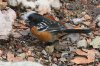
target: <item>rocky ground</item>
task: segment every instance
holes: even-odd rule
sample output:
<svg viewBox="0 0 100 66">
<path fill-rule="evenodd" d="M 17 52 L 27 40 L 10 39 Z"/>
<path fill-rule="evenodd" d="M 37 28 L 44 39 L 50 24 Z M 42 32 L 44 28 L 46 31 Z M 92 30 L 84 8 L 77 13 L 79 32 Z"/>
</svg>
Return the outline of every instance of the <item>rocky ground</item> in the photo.
<svg viewBox="0 0 100 66">
<path fill-rule="evenodd" d="M 24 26 L 22 21 L 19 19 L 17 19 L 15 24 L 14 24 L 12 33 L 14 37 L 10 36 L 8 37 L 10 37 L 8 41 L 2 40 L 0 40 L 0 60 L 3 61 L 22 61 L 26 60 L 31 61 L 37 61 L 41 63 L 46 66 L 100 66 L 100 1 L 98 0 L 61 0 L 61 2 L 63 5 L 60 10 L 56 10 L 52 9 L 52 13 L 61 21 L 64 22 L 66 22 L 66 26 L 69 28 L 90 28 L 94 30 L 92 32 L 87 34 L 79 33 L 73 33 L 67 34 L 69 33 L 63 33 L 59 35 L 62 35 L 58 38 L 59 42 L 58 40 L 55 44 L 49 46 L 45 46 L 35 37 L 31 35 L 30 30 L 28 27 Z M 73 21 L 72 23 L 68 22 L 68 20 L 72 20 Z"/>
</svg>

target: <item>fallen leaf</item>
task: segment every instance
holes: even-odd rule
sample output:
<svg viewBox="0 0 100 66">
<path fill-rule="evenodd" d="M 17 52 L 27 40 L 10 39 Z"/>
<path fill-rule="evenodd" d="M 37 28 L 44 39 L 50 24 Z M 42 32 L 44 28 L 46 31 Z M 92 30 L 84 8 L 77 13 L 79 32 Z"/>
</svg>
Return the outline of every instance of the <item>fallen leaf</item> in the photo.
<svg viewBox="0 0 100 66">
<path fill-rule="evenodd" d="M 23 29 L 27 29 L 29 27 L 24 26 L 26 25 L 20 24 L 20 27 L 18 28 Z"/>
<path fill-rule="evenodd" d="M 14 56 L 15 55 L 10 52 L 8 52 L 7 55 L 7 59 L 9 62 L 13 61 L 14 57 Z"/>
<path fill-rule="evenodd" d="M 28 56 L 32 56 L 32 51 L 27 51 L 26 54 Z"/>
<path fill-rule="evenodd" d="M 24 20 L 20 20 L 20 22 L 21 24 L 26 25 L 26 22 Z"/>
<path fill-rule="evenodd" d="M 91 27 L 94 31 L 96 27 L 96 26 L 95 22 L 94 22 L 90 24 L 90 29 Z"/>
<path fill-rule="evenodd" d="M 86 25 L 88 26 L 92 23 L 90 21 L 82 22 Z"/>
<path fill-rule="evenodd" d="M 88 20 L 92 19 L 92 17 L 86 14 L 84 17 L 87 21 Z"/>
<path fill-rule="evenodd" d="M 85 5 L 88 3 L 88 0 L 81 0 L 81 3 Z"/>
<path fill-rule="evenodd" d="M 13 62 L 18 62 L 23 61 L 23 58 L 19 57 L 15 57 L 14 59 L 13 57 Z"/>
<path fill-rule="evenodd" d="M 87 55 L 87 53 L 82 51 L 83 50 L 78 49 L 74 51 L 79 55 Z"/>
<path fill-rule="evenodd" d="M 88 44 L 90 44 L 92 40 L 91 38 L 88 38 L 86 39 Z"/>
<path fill-rule="evenodd" d="M 83 57 L 76 57 L 72 60 L 70 61 L 73 62 L 77 64 L 83 64 L 90 63 L 86 61 L 87 59 Z"/>
<path fill-rule="evenodd" d="M 24 47 L 22 47 L 23 52 L 28 52 L 28 48 Z"/>
<path fill-rule="evenodd" d="M 33 61 L 31 62 L 35 61 L 35 58 L 34 57 L 28 57 L 27 61 L 28 60 L 29 61 Z"/>
<path fill-rule="evenodd" d="M 0 50 L 0 58 L 2 56 L 3 52 L 4 51 Z"/>
<path fill-rule="evenodd" d="M 98 8 L 100 8 L 100 5 L 95 6 Z"/>
<path fill-rule="evenodd" d="M 74 29 L 81 29 L 80 25 L 76 26 L 74 26 Z"/>
<path fill-rule="evenodd" d="M 50 46 L 47 46 L 45 49 L 47 53 L 51 54 L 54 50 L 54 45 Z"/>
<path fill-rule="evenodd" d="M 5 7 L 7 6 L 7 2 L 2 2 L 4 1 L 0 0 L 0 6 Z"/>
<path fill-rule="evenodd" d="M 93 32 L 94 36 L 96 36 L 100 33 L 97 31 L 95 31 Z"/>
<path fill-rule="evenodd" d="M 87 57 L 88 58 L 82 57 L 76 57 L 70 61 L 73 62 L 77 64 L 85 64 L 90 63 L 95 61 L 95 56 L 97 52 L 96 50 L 92 49 L 93 50 L 81 49 L 83 50 L 77 49 L 75 52 L 79 55 L 83 56 L 83 55 Z"/>
</svg>

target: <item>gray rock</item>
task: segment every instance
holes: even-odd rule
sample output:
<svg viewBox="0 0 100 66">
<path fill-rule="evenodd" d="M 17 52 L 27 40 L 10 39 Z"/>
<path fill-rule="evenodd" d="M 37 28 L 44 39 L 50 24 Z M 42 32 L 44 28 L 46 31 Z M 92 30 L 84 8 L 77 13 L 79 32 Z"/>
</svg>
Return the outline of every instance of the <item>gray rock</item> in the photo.
<svg viewBox="0 0 100 66">
<path fill-rule="evenodd" d="M 69 47 L 70 51 L 72 51 L 76 50 L 76 47 Z"/>
<path fill-rule="evenodd" d="M 20 31 L 20 34 L 26 36 L 24 35 L 28 35 L 30 33 L 30 29 L 27 29 L 23 31 Z"/>
<path fill-rule="evenodd" d="M 73 34 L 69 34 L 68 37 L 71 41 L 73 43 L 79 40 L 80 39 L 80 35 L 77 33 L 71 33 Z"/>
<path fill-rule="evenodd" d="M 22 36 L 20 33 L 16 32 L 12 32 L 12 34 L 14 38 L 18 38 Z"/>
<path fill-rule="evenodd" d="M 100 16 L 99 14 L 96 18 L 96 22 L 100 22 Z"/>
<path fill-rule="evenodd" d="M 83 22 L 83 20 L 86 20 L 83 18 L 76 18 L 72 19 L 72 20 L 75 25 L 76 25 Z"/>
<path fill-rule="evenodd" d="M 42 50 L 42 53 L 45 55 L 47 55 L 47 52 L 44 50 Z"/>
<path fill-rule="evenodd" d="M 100 15 L 97 16 L 95 21 L 96 21 L 98 26 L 100 27 Z"/>
<path fill-rule="evenodd" d="M 99 22 L 97 24 L 100 28 L 100 22 Z"/>
<path fill-rule="evenodd" d="M 18 53 L 22 53 L 22 49 L 21 48 L 17 50 Z"/>
<path fill-rule="evenodd" d="M 94 8 L 93 11 L 93 15 L 96 17 L 99 13 L 100 15 L 100 7 L 98 8 Z"/>
<path fill-rule="evenodd" d="M 68 56 L 68 52 L 63 52 L 61 56 L 63 58 L 67 58 Z"/>
</svg>

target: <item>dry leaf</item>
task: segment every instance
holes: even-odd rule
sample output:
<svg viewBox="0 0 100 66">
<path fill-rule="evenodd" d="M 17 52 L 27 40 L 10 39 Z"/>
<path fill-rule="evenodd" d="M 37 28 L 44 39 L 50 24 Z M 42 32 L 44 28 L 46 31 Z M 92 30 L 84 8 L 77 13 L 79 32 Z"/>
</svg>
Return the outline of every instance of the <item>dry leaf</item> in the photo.
<svg viewBox="0 0 100 66">
<path fill-rule="evenodd" d="M 4 51 L 0 50 L 0 58 L 2 56 L 3 52 Z"/>
<path fill-rule="evenodd" d="M 96 27 L 96 26 L 95 22 L 94 22 L 90 24 L 90 29 L 91 27 L 94 31 Z"/>
<path fill-rule="evenodd" d="M 89 45 L 92 41 L 92 39 L 91 38 L 87 38 L 87 42 Z"/>
<path fill-rule="evenodd" d="M 29 27 L 24 26 L 26 25 L 20 24 L 20 27 L 18 28 L 23 29 L 27 29 Z"/>
<path fill-rule="evenodd" d="M 28 48 L 24 47 L 22 47 L 23 52 L 28 52 Z"/>
<path fill-rule="evenodd" d="M 35 61 L 34 57 L 28 57 L 28 61 L 33 61 L 31 62 Z"/>
<path fill-rule="evenodd" d="M 1 0 L 0 1 L 0 6 L 6 7 L 7 6 L 7 2 L 5 2 Z"/>
<path fill-rule="evenodd" d="M 81 0 L 81 3 L 85 5 L 88 3 L 88 0 Z"/>
<path fill-rule="evenodd" d="M 26 54 L 28 56 L 32 56 L 32 51 L 27 51 Z"/>
<path fill-rule="evenodd" d="M 94 36 L 98 35 L 100 33 L 97 31 L 95 31 L 93 32 Z"/>
<path fill-rule="evenodd" d="M 14 56 L 15 55 L 10 52 L 8 52 L 7 55 L 7 59 L 9 62 L 13 61 L 14 57 Z"/>
<path fill-rule="evenodd" d="M 74 29 L 81 29 L 80 25 L 76 26 L 74 26 Z"/>
<path fill-rule="evenodd" d="M 90 21 L 82 22 L 86 25 L 88 26 L 92 23 Z"/>
<path fill-rule="evenodd" d="M 92 17 L 86 14 L 84 17 L 87 21 L 88 20 L 92 19 Z"/>
<path fill-rule="evenodd" d="M 78 64 L 85 64 L 90 63 L 95 61 L 95 55 L 97 51 L 93 49 L 91 50 L 83 49 L 83 51 L 79 49 L 78 48 L 75 52 L 79 55 L 83 56 L 83 55 L 87 57 L 88 58 L 82 57 L 76 57 L 72 60 L 70 61 L 75 63 Z"/>
<path fill-rule="evenodd" d="M 51 54 L 54 50 L 54 45 L 50 46 L 47 46 L 45 49 L 47 53 Z"/>
<path fill-rule="evenodd" d="M 83 50 L 77 49 L 75 52 L 79 55 L 87 55 L 87 53 L 82 51 Z"/>
<path fill-rule="evenodd" d="M 70 61 L 73 62 L 77 64 L 86 64 L 87 62 L 86 61 L 87 59 L 83 57 L 76 57 L 72 60 Z"/>
<path fill-rule="evenodd" d="M 20 20 L 19 22 L 24 25 L 26 25 L 26 22 L 24 20 Z"/>
<path fill-rule="evenodd" d="M 13 62 L 18 62 L 23 61 L 23 58 L 19 57 L 15 57 L 13 60 Z"/>
<path fill-rule="evenodd" d="M 100 8 L 100 5 L 95 6 L 98 8 Z"/>
</svg>

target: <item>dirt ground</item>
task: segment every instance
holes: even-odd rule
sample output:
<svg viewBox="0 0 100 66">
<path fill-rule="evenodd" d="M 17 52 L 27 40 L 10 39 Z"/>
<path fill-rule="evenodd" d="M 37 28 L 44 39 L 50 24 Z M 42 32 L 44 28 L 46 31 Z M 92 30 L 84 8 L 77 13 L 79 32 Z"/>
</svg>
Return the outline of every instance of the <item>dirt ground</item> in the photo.
<svg viewBox="0 0 100 66">
<path fill-rule="evenodd" d="M 13 36 L 12 35 L 10 35 L 8 40 L 0 40 L 0 59 L 1 61 L 24 61 L 24 60 L 28 60 L 28 61 L 37 61 L 46 66 L 100 66 L 100 26 L 98 26 L 98 24 L 95 21 L 97 18 L 98 15 L 100 15 L 100 1 L 99 0 L 61 0 L 62 6 L 59 10 L 52 9 L 52 12 L 59 20 L 63 22 L 67 22 L 68 20 L 74 19 L 74 18 L 81 18 L 81 17 L 85 17 L 85 20 L 83 22 L 77 25 L 77 24 L 74 23 L 68 23 L 68 25 L 71 25 L 71 26 L 68 26 L 68 27 L 71 27 L 72 25 L 76 26 L 76 28 L 79 28 L 83 26 L 84 27 L 90 28 L 93 29 L 91 33 L 85 34 L 84 33 L 62 33 L 58 35 L 57 36 L 59 41 L 51 45 L 46 45 L 46 46 L 40 41 L 37 38 L 31 34 L 29 27 L 26 26 L 24 26 L 20 23 L 21 20 L 20 19 L 20 17 L 15 22 L 13 27 L 13 31 L 16 31 L 15 33 L 13 33 Z M 95 45 L 92 45 L 93 42 L 96 43 Z M 100 17 L 99 17 L 99 20 L 100 20 Z M 97 47 L 94 46 L 96 45 Z M 77 27 L 78 25 L 79 27 Z M 98 45 L 96 45 L 98 43 Z M 19 12 L 22 13 L 22 12 Z"/>
</svg>

